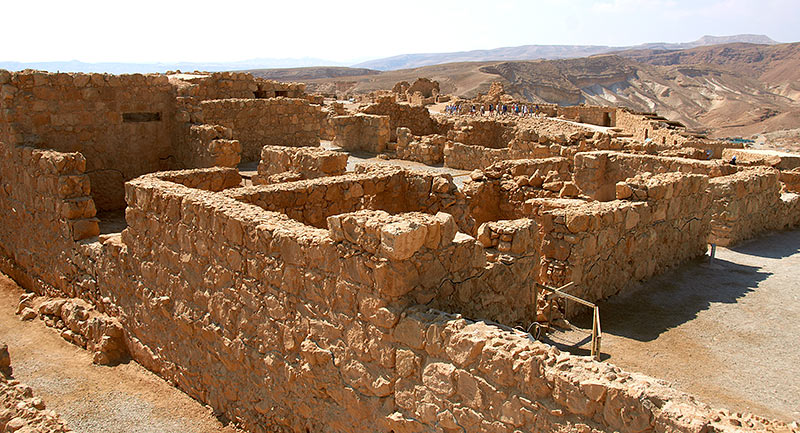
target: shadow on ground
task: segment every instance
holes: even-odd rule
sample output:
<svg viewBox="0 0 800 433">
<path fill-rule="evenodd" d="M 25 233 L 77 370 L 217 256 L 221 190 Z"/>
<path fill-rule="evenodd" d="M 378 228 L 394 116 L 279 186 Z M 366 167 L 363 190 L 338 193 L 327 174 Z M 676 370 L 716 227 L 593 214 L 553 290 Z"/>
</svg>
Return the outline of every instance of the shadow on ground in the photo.
<svg viewBox="0 0 800 433">
<path fill-rule="evenodd" d="M 778 259 L 790 256 L 800 251 L 800 230 L 788 231 L 774 232 L 766 236 L 744 242 L 739 245 L 730 248 L 730 250 L 738 253 L 767 258 Z"/>
<path fill-rule="evenodd" d="M 757 267 L 739 264 L 717 258 L 710 264 L 706 256 L 642 283 L 622 294 L 613 297 L 599 304 L 603 334 L 611 334 L 645 342 L 654 340 L 663 333 L 696 318 L 699 312 L 706 310 L 714 303 L 734 303 L 757 287 L 759 283 L 771 275 Z M 573 325 L 589 332 L 591 331 L 591 315 L 585 314 L 573 320 Z M 567 346 L 563 349 L 578 353 Z"/>
</svg>

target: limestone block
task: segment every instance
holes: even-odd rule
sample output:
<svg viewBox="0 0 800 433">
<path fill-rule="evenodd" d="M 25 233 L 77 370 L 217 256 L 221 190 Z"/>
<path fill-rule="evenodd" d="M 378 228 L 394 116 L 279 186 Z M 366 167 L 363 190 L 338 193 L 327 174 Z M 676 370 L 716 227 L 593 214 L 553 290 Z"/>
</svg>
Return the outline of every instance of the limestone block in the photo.
<svg viewBox="0 0 800 433">
<path fill-rule="evenodd" d="M 381 247 L 383 252 L 392 259 L 399 260 L 404 260 L 409 258 L 415 253 L 424 245 L 427 233 L 427 226 L 415 221 L 399 221 L 384 226 L 381 230 Z"/>
<path fill-rule="evenodd" d="M 451 397 L 455 392 L 454 377 L 455 368 L 452 364 L 439 362 L 434 362 L 426 365 L 422 374 L 422 382 L 426 387 L 435 393 L 444 397 Z"/>
<path fill-rule="evenodd" d="M 86 219 L 74 220 L 69 221 L 70 228 L 73 240 L 77 241 L 97 236 L 100 234 L 99 221 L 97 218 L 90 218 Z"/>
</svg>

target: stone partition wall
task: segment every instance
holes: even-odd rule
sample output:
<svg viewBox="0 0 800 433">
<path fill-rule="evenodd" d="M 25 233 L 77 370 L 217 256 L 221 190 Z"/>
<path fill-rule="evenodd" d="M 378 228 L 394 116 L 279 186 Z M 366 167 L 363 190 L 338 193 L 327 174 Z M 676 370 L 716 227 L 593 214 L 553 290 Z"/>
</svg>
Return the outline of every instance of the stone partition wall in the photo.
<svg viewBox="0 0 800 433">
<path fill-rule="evenodd" d="M 753 166 L 767 166 L 776 168 L 780 170 L 792 170 L 800 167 L 800 155 L 780 151 L 761 149 L 725 149 L 722 154 L 722 160 L 729 161 L 736 156 L 738 165 Z"/>
<path fill-rule="evenodd" d="M 454 231 L 455 220 L 445 214 L 399 214 L 367 210 L 331 217 L 326 228 L 315 228 L 234 198 L 237 170 L 217 168 L 146 175 L 126 183 L 127 229 L 103 242 L 72 243 L 62 261 L 82 274 L 80 282 L 59 289 L 98 305 L 123 326 L 127 348 L 133 359 L 249 431 L 430 431 L 699 432 L 736 423 L 752 430 L 776 430 L 787 426 L 753 417 L 720 414 L 653 379 L 626 373 L 615 367 L 564 353 L 531 339 L 529 335 L 419 306 L 447 284 L 483 279 L 486 253 L 476 240 Z M 19 229 L 2 239 L 4 249 L 27 233 Z M 53 252 L 36 250 L 36 259 L 45 264 Z"/>
<path fill-rule="evenodd" d="M 444 166 L 457 169 L 467 170 L 482 169 L 500 161 L 522 159 L 545 158 L 558 155 L 550 146 L 544 147 L 536 147 L 529 150 L 511 149 L 507 148 L 501 149 L 492 149 L 481 146 L 467 145 L 456 142 L 447 142 L 443 150 L 443 156 Z"/>
<path fill-rule="evenodd" d="M 800 168 L 798 168 L 788 171 L 781 171 L 780 176 L 780 180 L 783 184 L 786 191 L 793 193 L 800 193 Z"/>
<path fill-rule="evenodd" d="M 375 154 L 382 153 L 387 150 L 387 146 L 390 138 L 390 121 L 389 116 L 375 115 L 369 115 L 360 113 L 353 115 L 334 116 L 330 120 L 335 130 L 335 137 L 332 144 L 348 151 L 364 151 Z"/>
<path fill-rule="evenodd" d="M 299 83 L 284 83 L 257 78 L 248 73 L 238 72 L 215 72 L 213 73 L 182 73 L 168 75 L 169 80 L 176 88 L 179 96 L 192 98 L 199 101 L 207 100 L 241 98 L 246 99 L 265 99 L 277 97 L 300 98 L 305 98 L 305 84 Z"/>
<path fill-rule="evenodd" d="M 626 109 L 618 109 L 616 116 L 616 126 L 627 133 L 631 134 L 635 140 L 642 142 L 648 139 L 658 144 L 679 146 L 683 144 L 688 138 L 680 133 L 686 130 L 684 126 L 678 123 L 672 123 L 654 114 L 646 113 L 639 113 Z"/>
<path fill-rule="evenodd" d="M 185 123 L 179 127 L 181 131 L 180 137 L 178 137 L 174 152 L 177 165 L 183 168 L 228 167 L 234 167 L 238 165 L 241 159 L 241 145 L 238 140 L 232 140 L 232 130 L 220 125 L 196 125 Z"/>
<path fill-rule="evenodd" d="M 231 129 L 233 136 L 242 144 L 242 161 L 259 161 L 262 147 L 268 145 L 296 147 L 305 146 L 320 146 L 319 138 L 320 122 L 323 117 L 319 106 L 309 104 L 305 99 L 271 98 L 273 99 L 226 99 L 202 101 L 200 105 L 202 123 L 221 125 Z"/>
<path fill-rule="evenodd" d="M 724 246 L 729 246 L 769 230 L 777 230 L 796 225 L 800 219 L 796 206 L 797 197 L 793 194 L 786 194 L 782 196 L 778 170 L 762 167 L 742 170 L 735 174 L 711 179 L 709 186 L 709 193 L 712 197 L 711 212 L 711 222 L 712 230 L 709 242 Z"/>
<path fill-rule="evenodd" d="M 704 161 L 682 158 L 632 154 L 610 151 L 578 152 L 574 158 L 574 181 L 583 194 L 596 200 L 605 201 L 614 200 L 616 192 L 616 182 L 647 172 L 653 174 L 672 172 L 677 172 L 707 175 L 712 178 L 737 173 L 738 167 L 720 160 Z"/>
<path fill-rule="evenodd" d="M 399 128 L 396 132 L 397 140 L 395 151 L 395 156 L 400 159 L 420 162 L 427 165 L 439 165 L 443 163 L 444 159 L 444 149 L 449 141 L 446 136 L 436 134 L 424 136 L 413 136 L 408 128 Z"/>
<path fill-rule="evenodd" d="M 86 161 L 80 153 L 65 153 L 11 145 L 0 142 L 0 214 L 3 218 L 0 227 L 0 270 L 11 276 L 27 289 L 41 294 L 74 293 L 73 285 L 78 272 L 68 264 L 69 250 L 75 242 L 99 235 L 99 230 L 94 201 L 90 195 L 90 181 L 85 173 Z"/>
<path fill-rule="evenodd" d="M 480 146 L 493 149 L 502 149 L 507 148 L 509 143 L 516 135 L 516 122 L 500 120 L 477 118 L 460 119 L 456 120 L 452 129 L 447 134 L 448 138 L 452 141 L 467 145 L 476 146 Z"/>
<path fill-rule="evenodd" d="M 0 86 L 4 95 L 0 100 L 0 140 L 10 145 L 26 145 L 66 152 L 80 152 L 86 159 L 86 174 L 91 180 L 91 193 L 99 211 L 124 208 L 124 182 L 142 174 L 171 168 L 172 138 L 176 106 L 175 91 L 164 75 L 125 75 L 54 73 L 24 71 L 12 73 L 0 70 Z"/>
<path fill-rule="evenodd" d="M 585 123 L 608 127 L 612 127 L 616 126 L 616 118 L 618 110 L 616 107 L 600 106 L 587 106 L 582 105 L 578 106 L 559 106 L 557 109 L 557 115 L 581 123 Z"/>
<path fill-rule="evenodd" d="M 389 141 L 393 142 L 397 141 L 396 130 L 400 127 L 406 127 L 415 135 L 421 136 L 435 134 L 440 134 L 445 135 L 450 126 L 448 124 L 439 122 L 433 118 L 427 108 L 423 106 L 413 106 L 402 103 L 397 103 L 394 96 L 379 97 L 377 102 L 360 109 L 359 111 L 366 114 L 389 116 L 389 126 L 390 134 Z"/>
<path fill-rule="evenodd" d="M 568 195 L 569 189 L 578 190 L 573 186 L 569 187 L 571 177 L 569 160 L 558 157 L 540 159 L 523 159 L 498 162 L 479 172 L 473 173 L 470 180 L 466 181 L 462 190 L 466 196 L 470 219 L 476 223 L 468 229 L 468 233 L 476 235 L 478 226 L 488 221 L 511 220 L 532 216 L 527 210 L 526 201 L 538 198 L 553 198 L 561 196 L 562 189 Z"/>
<path fill-rule="evenodd" d="M 667 268 L 703 254 L 707 251 L 707 242 L 710 231 L 710 215 L 708 209 L 712 202 L 707 192 L 708 176 L 680 173 L 665 173 L 650 177 L 642 176 L 629 179 L 616 185 L 619 200 L 607 202 L 595 202 L 544 211 L 541 216 L 542 250 L 543 259 L 540 280 L 556 287 L 572 281 L 576 284 L 569 292 L 589 301 L 598 301 L 615 294 L 632 283 L 662 272 Z"/>
<path fill-rule="evenodd" d="M 277 183 L 281 181 L 310 179 L 320 177 L 341 175 L 345 173 L 348 157 L 347 153 L 310 147 L 292 148 L 277 146 L 263 146 L 261 157 L 258 167 L 258 174 L 252 178 L 253 184 L 258 185 L 262 184 Z"/>
<path fill-rule="evenodd" d="M 267 210 L 280 212 L 308 225 L 320 228 L 326 227 L 328 216 L 365 209 L 383 210 L 392 214 L 415 211 L 420 211 L 434 214 L 441 211 L 453 214 L 459 227 L 468 226 L 466 210 L 461 194 L 449 175 L 411 171 L 385 166 L 350 174 L 269 185 L 261 185 L 228 191 L 224 194 L 241 201 L 255 205 Z"/>
</svg>

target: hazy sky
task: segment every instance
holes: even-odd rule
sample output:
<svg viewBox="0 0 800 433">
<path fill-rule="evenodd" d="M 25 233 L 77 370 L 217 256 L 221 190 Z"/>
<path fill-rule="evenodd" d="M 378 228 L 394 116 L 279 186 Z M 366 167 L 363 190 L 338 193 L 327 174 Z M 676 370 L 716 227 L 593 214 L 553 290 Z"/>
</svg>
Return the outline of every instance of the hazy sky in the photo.
<svg viewBox="0 0 800 433">
<path fill-rule="evenodd" d="M 531 44 L 571 44 L 630 45 L 648 42 L 687 42 L 705 35 L 727 35 L 743 33 L 765 34 L 780 42 L 800 42 L 800 0 L 552 0 L 346 1 L 290 1 L 198 0 L 174 2 L 168 0 L 104 1 L 6 1 L 2 2 L 3 24 L 0 28 L 0 61 L 37 61 L 78 60 L 88 62 L 122 62 L 229 61 L 259 58 L 293 58 L 312 57 L 343 62 L 350 62 L 407 53 L 459 51 Z"/>
</svg>

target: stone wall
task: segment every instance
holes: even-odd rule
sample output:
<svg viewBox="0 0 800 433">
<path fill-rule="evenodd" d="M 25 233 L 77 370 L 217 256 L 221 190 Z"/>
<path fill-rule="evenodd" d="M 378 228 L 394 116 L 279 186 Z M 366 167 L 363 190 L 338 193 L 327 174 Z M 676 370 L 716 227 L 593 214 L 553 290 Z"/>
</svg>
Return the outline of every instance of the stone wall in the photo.
<svg viewBox="0 0 800 433">
<path fill-rule="evenodd" d="M 566 195 L 565 185 L 570 182 L 570 165 L 568 159 L 557 157 L 541 159 L 526 159 L 503 161 L 494 164 L 479 172 L 473 173 L 470 180 L 466 181 L 462 189 L 466 197 L 470 218 L 475 221 L 475 225 L 468 228 L 468 233 L 475 235 L 475 229 L 484 222 L 502 220 L 513 220 L 532 216 L 526 202 L 536 198 L 553 198 L 561 196 L 562 189 Z"/>
<path fill-rule="evenodd" d="M 448 139 L 465 145 L 480 146 L 493 149 L 500 149 L 507 148 L 509 144 L 516 134 L 516 123 L 511 121 L 501 121 L 490 119 L 459 119 L 454 124 L 454 128 L 447 132 Z"/>
<path fill-rule="evenodd" d="M 199 104 L 202 114 L 200 119 L 202 123 L 221 125 L 231 129 L 233 135 L 242 145 L 242 161 L 259 161 L 262 147 L 266 145 L 288 146 L 292 147 L 305 146 L 319 146 L 319 133 L 322 116 L 320 107 L 309 103 L 303 99 L 274 98 L 270 99 L 228 99 L 203 101 Z"/>
<path fill-rule="evenodd" d="M 566 354 L 530 339 L 530 335 L 418 306 L 420 302 L 439 303 L 451 283 L 455 300 L 466 282 L 484 279 L 487 254 L 477 240 L 455 232 L 455 221 L 446 214 L 399 214 L 363 210 L 327 219 L 327 228 L 316 228 L 238 200 L 236 169 L 215 169 L 149 174 L 126 184 L 128 229 L 105 241 L 67 245 L 63 262 L 83 272 L 83 282 L 63 289 L 102 307 L 124 327 L 127 347 L 133 359 L 250 431 L 410 431 L 464 430 L 512 431 L 516 429 L 544 431 L 696 431 L 737 422 L 742 425 L 772 425 L 756 418 L 722 415 L 650 378 L 626 373 L 610 365 Z M 523 226 L 501 223 L 490 226 L 502 236 L 506 228 L 513 237 L 524 236 Z M 38 249 L 40 262 L 49 262 L 54 252 Z M 428 182 L 418 175 L 406 179 L 409 184 Z M 500 264 L 491 273 L 496 279 L 502 276 Z"/>
<path fill-rule="evenodd" d="M 14 379 L 11 374 L 12 369 L 9 351 L 6 343 L 0 343 L 0 398 L 0 431 L 7 432 L 32 433 L 68 433 L 73 431 L 64 424 L 63 420 L 56 412 L 46 409 L 45 401 L 34 395 L 31 387 Z"/>
<path fill-rule="evenodd" d="M 409 128 L 412 134 L 420 136 L 434 134 L 445 134 L 447 126 L 441 124 L 434 119 L 426 107 L 396 103 L 394 96 L 379 98 L 377 102 L 360 109 L 359 111 L 366 114 L 389 116 L 389 124 L 390 134 L 389 141 L 397 141 L 396 132 L 397 127 L 404 127 Z"/>
<path fill-rule="evenodd" d="M 176 88 L 179 96 L 191 98 L 200 101 L 205 100 L 241 98 L 246 99 L 265 99 L 277 97 L 300 98 L 305 98 L 305 85 L 301 83 L 284 83 L 256 78 L 247 73 L 237 72 L 215 72 L 208 74 L 204 73 L 170 74 L 169 80 Z"/>
<path fill-rule="evenodd" d="M 80 74 L 0 71 L 0 84 L 3 94 L 0 100 L 0 140 L 10 145 L 25 145 L 67 152 L 81 152 L 86 159 L 86 172 L 92 183 L 91 193 L 99 211 L 124 208 L 124 181 L 149 172 L 172 168 L 172 139 L 175 110 L 175 91 L 164 75 L 135 75 Z"/>
<path fill-rule="evenodd" d="M 780 176 L 780 180 L 784 185 L 786 191 L 794 193 L 800 193 L 800 168 L 788 171 L 781 171 Z"/>
<path fill-rule="evenodd" d="M 241 159 L 241 145 L 238 140 L 232 140 L 232 131 L 228 128 L 218 125 L 196 125 L 185 123 L 178 127 L 181 131 L 174 150 L 175 157 L 179 166 L 183 168 L 226 167 L 234 167 L 238 165 Z"/>
<path fill-rule="evenodd" d="M 346 150 L 355 151 L 365 151 L 371 153 L 383 153 L 387 148 L 390 136 L 390 120 L 389 116 L 370 115 L 360 113 L 355 115 L 336 116 L 331 118 L 331 122 L 335 129 L 335 137 L 333 141 L 334 145 Z"/>
<path fill-rule="evenodd" d="M 667 268 L 706 253 L 710 227 L 710 214 L 706 211 L 712 202 L 706 191 L 708 184 L 708 176 L 679 173 L 666 173 L 650 177 L 644 176 L 629 179 L 616 185 L 620 200 L 608 202 L 595 202 L 544 211 L 541 218 L 543 263 L 539 280 L 556 287 L 573 281 L 576 285 L 569 292 L 589 301 L 597 301 L 615 294 L 632 283 L 662 272 Z"/>
<path fill-rule="evenodd" d="M 617 125 L 616 120 L 618 110 L 616 107 L 600 106 L 586 106 L 581 105 L 577 106 L 559 106 L 557 109 L 557 116 L 563 116 L 567 119 L 581 123 L 585 123 L 608 127 L 612 127 Z"/>
<path fill-rule="evenodd" d="M 734 173 L 739 169 L 735 166 L 730 165 L 720 160 L 704 161 L 682 158 L 632 154 L 609 151 L 597 151 L 576 154 L 574 160 L 574 181 L 583 194 L 594 199 L 603 201 L 614 200 L 615 194 L 616 182 L 621 181 L 645 172 L 656 174 L 671 172 L 677 172 L 697 174 L 703 174 L 713 178 Z"/>
<path fill-rule="evenodd" d="M 439 165 L 443 163 L 444 159 L 444 149 L 448 141 L 446 136 L 435 134 L 421 137 L 412 135 L 408 128 L 398 128 L 395 155 L 399 159 L 408 160 L 420 162 L 427 165 Z"/>
<path fill-rule="evenodd" d="M 493 149 L 480 146 L 474 146 L 466 145 L 456 142 L 447 142 L 443 150 L 443 160 L 446 167 L 465 170 L 483 169 L 495 163 L 507 160 L 545 158 L 553 156 L 553 150 L 549 147 L 535 148 L 528 150 L 511 149 L 507 148 L 501 149 Z"/>
<path fill-rule="evenodd" d="M 327 150 L 320 148 L 292 148 L 276 146 L 263 146 L 261 157 L 258 167 L 258 175 L 253 177 L 252 182 L 257 185 L 261 184 L 276 183 L 281 181 L 309 179 L 320 177 L 340 175 L 345 173 L 348 157 L 347 153 Z"/>
<path fill-rule="evenodd" d="M 326 227 L 329 216 L 365 209 L 383 210 L 393 214 L 405 212 L 420 211 L 434 214 L 441 211 L 453 213 L 459 226 L 465 225 L 466 214 L 458 205 L 458 192 L 449 175 L 440 175 L 422 172 L 412 172 L 391 167 L 380 167 L 359 173 L 313 179 L 273 185 L 263 185 L 233 190 L 225 194 L 238 200 L 255 205 L 267 210 L 281 213 L 309 225 L 321 228 Z"/>
<path fill-rule="evenodd" d="M 85 175 L 86 161 L 80 153 L 65 153 L 11 145 L 0 142 L 0 213 L 3 219 L 0 225 L 0 268 L 19 282 L 27 289 L 43 293 L 61 292 L 72 293 L 70 287 L 77 272 L 67 266 L 67 256 L 63 251 L 70 248 L 74 241 L 90 238 L 99 234 L 98 221 L 95 217 L 96 209 L 91 195 L 89 176 Z"/>
<path fill-rule="evenodd" d="M 800 167 L 800 155 L 790 153 L 771 150 L 759 149 L 725 149 L 721 157 L 726 161 L 730 161 L 735 155 L 738 165 L 755 166 L 759 165 L 773 167 L 782 170 L 792 170 Z"/>
<path fill-rule="evenodd" d="M 743 170 L 735 174 L 711 179 L 709 189 L 712 200 L 711 212 L 712 216 L 712 230 L 709 242 L 724 246 L 728 246 L 749 238 L 768 230 L 776 230 L 797 224 L 800 216 L 794 207 L 795 198 L 790 195 L 782 196 L 778 170 L 770 168 L 756 168 Z"/>
</svg>

